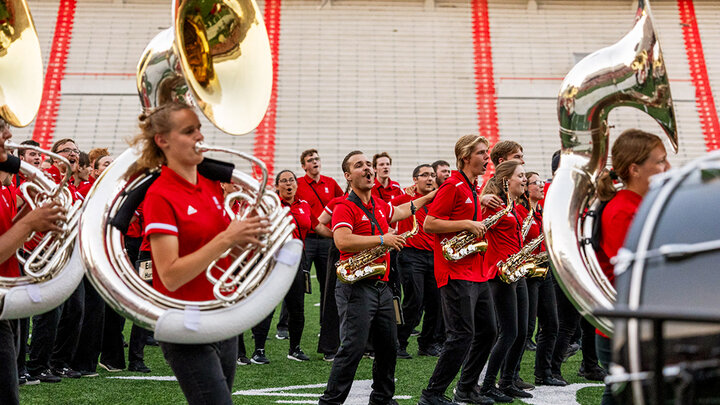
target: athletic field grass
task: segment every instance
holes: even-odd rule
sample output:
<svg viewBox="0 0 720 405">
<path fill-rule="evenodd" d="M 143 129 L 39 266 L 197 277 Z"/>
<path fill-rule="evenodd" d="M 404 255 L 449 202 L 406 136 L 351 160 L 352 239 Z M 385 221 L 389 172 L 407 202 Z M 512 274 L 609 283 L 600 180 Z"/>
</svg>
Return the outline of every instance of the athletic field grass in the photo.
<svg viewBox="0 0 720 405">
<path fill-rule="evenodd" d="M 235 404 L 317 403 L 327 381 L 332 363 L 324 362 L 320 354 L 316 353 L 317 345 L 319 307 L 315 306 L 319 299 L 317 284 L 313 284 L 314 294 L 306 296 L 306 324 L 301 346 L 312 361 L 302 363 L 287 359 L 288 341 L 274 339 L 275 327 L 279 311 L 276 311 L 266 349 L 270 364 L 238 366 L 233 389 L 237 394 L 233 396 Z M 158 347 L 145 347 L 146 364 L 153 370 L 150 374 L 128 372 L 110 373 L 98 366 L 99 378 L 65 379 L 60 383 L 20 387 L 21 403 L 34 405 L 93 404 L 181 404 L 185 401 L 177 382 L 161 380 L 173 376 Z M 532 391 L 537 396 L 528 404 L 554 404 L 579 403 L 584 405 L 599 404 L 602 390 L 600 385 L 586 387 L 572 384 L 587 384 L 593 383 L 577 376 L 581 355 L 577 354 L 566 362 L 563 369 L 563 375 L 571 384 L 562 391 L 543 387 Z M 408 351 L 414 359 L 404 360 L 398 359 L 396 371 L 396 396 L 399 403 L 405 405 L 416 404 L 437 360 L 433 357 L 417 357 L 416 339 L 412 337 Z M 354 386 L 347 404 L 367 404 L 371 377 L 372 360 L 363 358 L 358 369 Z M 533 382 L 534 352 L 526 352 L 522 362 L 521 377 L 528 382 Z M 250 356 L 254 347 L 250 332 L 245 332 L 245 343 Z M 130 323 L 126 322 L 125 339 L 129 339 Z M 121 379 L 114 377 L 136 377 L 144 380 Z M 448 395 L 452 396 L 453 383 L 448 391 Z M 291 386 L 310 386 L 295 388 Z"/>
</svg>

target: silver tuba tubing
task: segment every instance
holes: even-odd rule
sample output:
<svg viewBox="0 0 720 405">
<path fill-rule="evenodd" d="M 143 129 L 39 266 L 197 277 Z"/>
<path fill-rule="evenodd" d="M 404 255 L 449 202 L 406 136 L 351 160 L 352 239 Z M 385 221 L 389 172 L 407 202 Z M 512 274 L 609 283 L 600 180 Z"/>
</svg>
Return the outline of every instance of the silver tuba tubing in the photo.
<svg viewBox="0 0 720 405">
<path fill-rule="evenodd" d="M 190 344 L 214 342 L 242 332 L 255 325 L 267 316 L 282 299 L 294 278 L 302 253 L 302 242 L 290 238 L 294 227 L 291 223 L 269 238 L 268 249 L 238 247 L 238 252 L 253 251 L 250 257 L 255 260 L 252 265 L 246 260 L 234 260 L 234 264 L 225 269 L 219 279 L 238 279 L 223 285 L 217 299 L 199 302 L 174 299 L 160 293 L 140 278 L 125 252 L 122 233 L 109 223 L 124 201 L 124 190 L 131 190 L 145 180 L 147 175 L 126 181 L 123 175 L 140 154 L 135 149 L 128 149 L 105 170 L 88 194 L 85 210 L 81 220 L 78 241 L 89 279 L 107 303 L 117 311 L 145 328 L 155 331 L 156 338 L 161 341 Z M 243 201 L 259 202 L 258 213 L 277 211 L 273 204 L 280 201 L 271 193 L 266 193 L 262 199 L 256 198 L 264 187 L 250 176 L 234 169 L 233 180 L 249 198 Z M 206 273 L 218 271 L 212 264 Z M 221 290 L 231 290 L 228 294 Z"/>
<path fill-rule="evenodd" d="M 585 210 L 595 204 L 594 195 L 597 178 L 606 165 L 609 147 L 608 115 L 614 107 L 627 106 L 636 108 L 647 113 L 662 127 L 675 151 L 678 144 L 675 116 L 666 69 L 654 26 L 648 0 L 639 0 L 635 23 L 630 32 L 613 45 L 590 54 L 573 67 L 562 82 L 557 105 L 562 150 L 561 161 L 547 194 L 546 205 L 551 208 L 544 212 L 544 230 L 548 252 L 560 285 L 581 314 L 605 334 L 612 335 L 613 327 L 609 319 L 592 315 L 592 311 L 599 308 L 612 309 L 617 293 L 600 268 L 593 250 L 586 242 L 594 218 L 583 216 Z"/>
</svg>

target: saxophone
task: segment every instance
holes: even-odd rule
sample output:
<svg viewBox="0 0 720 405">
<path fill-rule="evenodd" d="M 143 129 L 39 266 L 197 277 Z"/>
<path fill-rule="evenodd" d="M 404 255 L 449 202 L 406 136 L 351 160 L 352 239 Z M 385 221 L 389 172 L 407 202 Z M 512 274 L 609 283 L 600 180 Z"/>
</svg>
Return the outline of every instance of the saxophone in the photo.
<svg viewBox="0 0 720 405">
<path fill-rule="evenodd" d="M 522 241 L 524 241 L 528 234 L 532 223 L 532 221 L 534 218 L 534 208 L 531 208 L 529 212 L 527 217 L 524 220 L 521 229 Z"/>
<path fill-rule="evenodd" d="M 498 262 L 497 266 L 500 279 L 504 282 L 509 284 L 516 281 L 525 276 L 536 277 L 544 276 L 544 273 L 539 275 L 539 270 L 534 268 L 533 264 L 528 261 L 535 256 L 531 253 L 541 244 L 544 239 L 544 234 L 540 234 L 539 236 L 528 243 L 518 252 L 510 256 L 504 261 Z M 548 271 L 545 268 L 545 273 Z"/>
<path fill-rule="evenodd" d="M 384 275 L 387 269 L 385 263 L 373 263 L 378 259 L 386 255 L 392 248 L 386 245 L 380 245 L 366 249 L 347 259 L 335 262 L 337 278 L 342 282 L 347 284 L 351 284 L 366 278 L 377 275 Z M 400 235 L 407 239 L 418 233 L 419 226 L 415 215 L 412 215 L 413 225 L 412 229 Z"/>
<path fill-rule="evenodd" d="M 474 234 L 468 231 L 462 231 L 450 239 L 444 239 L 441 244 L 443 255 L 447 261 L 457 261 L 471 254 L 480 252 L 484 252 L 488 249 L 488 244 L 486 240 L 478 240 Z M 481 221 L 487 230 L 497 223 L 502 217 L 510 212 L 514 206 L 514 201 L 510 201 L 508 196 L 508 202 L 506 207 L 495 214 Z"/>
</svg>

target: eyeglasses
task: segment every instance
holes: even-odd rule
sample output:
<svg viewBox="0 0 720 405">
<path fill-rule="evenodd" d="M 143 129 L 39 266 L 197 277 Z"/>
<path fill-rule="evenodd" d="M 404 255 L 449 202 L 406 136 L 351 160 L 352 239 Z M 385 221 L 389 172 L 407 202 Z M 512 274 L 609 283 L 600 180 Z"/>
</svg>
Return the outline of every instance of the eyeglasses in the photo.
<svg viewBox="0 0 720 405">
<path fill-rule="evenodd" d="M 292 184 L 296 182 L 295 178 L 288 178 L 286 179 L 282 179 L 277 182 L 280 184 Z"/>
<path fill-rule="evenodd" d="M 423 173 L 418 175 L 417 177 L 426 178 L 428 177 L 435 178 L 438 176 L 435 173 L 429 172 L 431 173 Z"/>
<path fill-rule="evenodd" d="M 306 159 L 306 163 L 309 163 L 320 162 L 320 158 L 318 157 L 313 157 L 315 158 L 310 158 Z"/>
<path fill-rule="evenodd" d="M 79 149 L 65 148 L 63 149 L 58 151 L 57 153 L 61 154 L 63 153 L 79 155 L 80 153 Z"/>
<path fill-rule="evenodd" d="M 533 182 L 529 182 L 528 185 L 535 185 L 539 187 L 544 187 L 545 183 L 545 182 L 541 180 L 537 180 Z"/>
</svg>

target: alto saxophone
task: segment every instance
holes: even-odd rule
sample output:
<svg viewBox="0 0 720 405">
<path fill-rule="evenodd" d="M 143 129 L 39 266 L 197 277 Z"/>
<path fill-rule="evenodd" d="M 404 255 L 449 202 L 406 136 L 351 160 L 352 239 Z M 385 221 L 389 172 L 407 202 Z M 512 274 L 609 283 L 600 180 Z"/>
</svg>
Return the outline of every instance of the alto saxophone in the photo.
<svg viewBox="0 0 720 405">
<path fill-rule="evenodd" d="M 532 221 L 534 218 L 534 208 L 531 208 L 528 215 L 524 220 L 521 229 L 522 241 L 524 241 L 528 234 L 532 223 Z"/>
<path fill-rule="evenodd" d="M 544 239 L 544 234 L 540 234 L 539 236 L 528 243 L 518 252 L 510 256 L 504 261 L 498 262 L 497 266 L 500 279 L 504 282 L 509 284 L 516 281 L 525 276 L 536 277 L 541 276 L 530 272 L 536 272 L 539 270 L 534 270 L 532 264 L 528 263 L 531 258 L 535 256 L 531 253 L 541 244 Z"/>
<path fill-rule="evenodd" d="M 463 231 L 449 239 L 444 239 L 441 244 L 443 255 L 447 261 L 457 261 L 471 254 L 487 251 L 488 245 L 486 239 L 477 240 L 477 236 L 468 231 Z M 515 202 L 508 200 L 507 207 L 488 218 L 481 221 L 484 227 L 487 229 L 496 224 L 501 218 L 512 210 Z"/>
<path fill-rule="evenodd" d="M 335 262 L 337 278 L 344 283 L 351 284 L 368 277 L 379 275 L 384 275 L 387 269 L 385 263 L 373 263 L 378 259 L 386 255 L 388 251 L 392 248 L 387 245 L 379 245 L 362 251 L 347 259 Z M 415 215 L 412 215 L 413 225 L 412 229 L 400 235 L 407 239 L 418 233 L 419 226 Z"/>
</svg>

